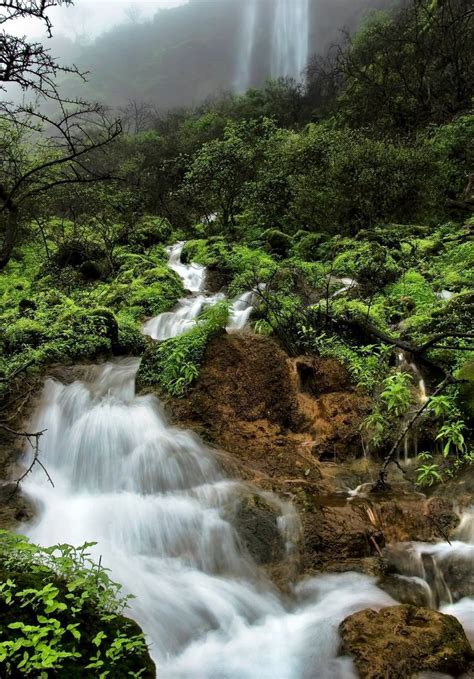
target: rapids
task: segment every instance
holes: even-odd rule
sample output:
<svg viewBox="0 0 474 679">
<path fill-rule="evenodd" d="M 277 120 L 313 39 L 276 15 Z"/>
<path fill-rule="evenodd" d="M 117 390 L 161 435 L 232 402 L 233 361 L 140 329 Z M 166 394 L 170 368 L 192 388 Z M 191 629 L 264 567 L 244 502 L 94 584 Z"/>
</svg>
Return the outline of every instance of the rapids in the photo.
<svg viewBox="0 0 474 679">
<path fill-rule="evenodd" d="M 66 385 L 48 378 L 32 426 L 47 430 L 42 440 L 41 457 L 54 481 L 54 489 L 36 469 L 23 486 L 37 507 L 36 519 L 21 528 L 33 541 L 41 544 L 98 542 L 92 553 L 134 597 L 129 613 L 145 630 L 161 679 L 349 679 L 355 676 L 351 659 L 338 657 L 338 625 L 347 615 L 367 607 L 378 608 L 397 603 L 377 586 L 374 578 L 354 573 L 320 575 L 290 587 L 290 595 L 282 596 L 256 565 L 239 538 L 234 519 L 241 499 L 258 491 L 223 475 L 216 456 L 195 434 L 170 425 L 157 398 L 135 393 L 135 377 L 140 362 L 135 359 L 124 359 L 86 368 L 83 379 Z M 453 545 L 401 545 L 409 567 L 405 577 L 422 580 L 433 595 L 433 602 L 460 618 L 472 640 L 474 599 L 453 595 L 442 570 L 455 560 L 472 562 L 474 551 L 474 514 L 466 514 Z M 187 328 L 196 319 L 196 309 L 216 299 L 204 292 L 205 269 L 180 263 L 181 243 L 170 249 L 170 263 L 181 276 L 191 296 L 181 301 L 174 313 L 161 315 L 161 333 L 171 337 Z M 290 557 L 298 535 L 299 523 L 293 507 L 266 492 L 265 497 L 280 515 L 279 524 Z M 244 326 L 251 311 L 251 293 L 233 303 L 232 328 Z M 439 578 L 429 577 L 424 556 L 428 554 Z"/>
</svg>

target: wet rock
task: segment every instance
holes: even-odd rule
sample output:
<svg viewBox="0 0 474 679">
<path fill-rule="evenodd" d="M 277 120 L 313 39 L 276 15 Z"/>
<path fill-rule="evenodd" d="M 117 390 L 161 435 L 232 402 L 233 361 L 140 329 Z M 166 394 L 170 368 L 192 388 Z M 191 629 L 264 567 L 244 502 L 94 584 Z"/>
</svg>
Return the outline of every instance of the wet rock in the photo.
<svg viewBox="0 0 474 679">
<path fill-rule="evenodd" d="M 272 507 L 259 496 L 255 495 L 245 498 L 239 505 L 235 514 L 234 524 L 240 538 L 255 562 L 260 565 L 265 565 L 279 561 L 284 558 L 285 552 L 284 542 L 278 526 L 278 515 Z"/>
<path fill-rule="evenodd" d="M 454 617 L 425 608 L 408 605 L 385 608 L 378 612 L 370 609 L 364 610 L 346 618 L 340 626 L 342 641 L 342 654 L 352 656 L 361 679 L 397 679 L 408 677 L 421 672 L 437 672 L 457 676 L 464 672 L 473 658 L 473 652 L 461 625 Z"/>
<path fill-rule="evenodd" d="M 381 502 L 378 506 L 378 512 L 386 539 L 390 543 L 412 541 L 432 542 L 447 539 L 459 522 L 459 517 L 453 508 L 453 501 L 447 498 L 434 497 L 427 501 L 422 496 L 406 497 L 400 497 L 387 502 Z"/>
<path fill-rule="evenodd" d="M 310 561 L 309 566 L 320 568 L 330 563 L 343 562 L 349 560 L 360 559 L 377 555 L 384 545 L 384 539 L 377 527 L 373 526 L 363 508 L 352 505 L 332 506 L 321 507 L 313 513 L 304 514 L 303 520 L 305 540 L 305 550 Z"/>
<path fill-rule="evenodd" d="M 302 356 L 292 362 L 298 396 L 299 409 L 306 419 L 308 429 L 314 437 L 313 453 L 318 460 L 339 462 L 360 457 L 363 453 L 360 434 L 360 427 L 362 420 L 368 412 L 369 402 L 367 398 L 360 394 L 350 382 L 347 370 L 338 361 L 328 358 L 317 358 Z"/>
<path fill-rule="evenodd" d="M 304 356 L 295 359 L 295 365 L 299 380 L 299 385 L 301 390 L 316 397 L 326 393 L 345 391 L 352 389 L 348 373 L 344 366 L 334 359 L 328 358 L 316 358 Z"/>
<path fill-rule="evenodd" d="M 17 488 L 15 483 L 6 483 L 0 486 L 0 529 L 12 529 L 18 524 L 31 520 L 34 515 L 34 509 L 32 503 L 23 494 L 20 488 Z"/>
<path fill-rule="evenodd" d="M 409 577 L 404 575 L 394 574 L 390 574 L 385 576 L 378 582 L 378 586 L 390 595 L 392 598 L 401 603 L 424 607 L 429 607 L 432 603 L 432 597 L 430 589 L 427 583 L 417 577 Z"/>
<path fill-rule="evenodd" d="M 212 294 L 219 292 L 229 284 L 232 278 L 232 273 L 229 272 L 221 268 L 210 266 L 206 268 L 205 289 Z"/>
</svg>

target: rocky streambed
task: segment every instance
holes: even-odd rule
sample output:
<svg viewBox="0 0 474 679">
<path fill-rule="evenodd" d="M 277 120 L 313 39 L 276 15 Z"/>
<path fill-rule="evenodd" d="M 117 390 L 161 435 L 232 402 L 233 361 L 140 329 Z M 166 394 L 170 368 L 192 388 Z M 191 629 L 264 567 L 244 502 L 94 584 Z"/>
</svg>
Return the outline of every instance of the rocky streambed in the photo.
<svg viewBox="0 0 474 679">
<path fill-rule="evenodd" d="M 136 595 L 130 613 L 145 630 L 161 677 L 331 678 L 412 676 L 425 671 L 457 676 L 470 670 L 474 632 L 474 550 L 473 479 L 466 475 L 431 497 L 419 493 L 395 471 L 391 479 L 392 492 L 378 496 L 368 492 L 378 464 L 363 455 L 359 428 L 370 404 L 351 384 L 345 369 L 332 359 L 289 358 L 273 339 L 253 335 L 243 327 L 251 305 L 251 293 L 235 302 L 234 325 L 210 342 L 199 378 L 185 398 L 162 400 L 162 394 L 146 392 L 134 383 L 139 362 L 128 359 L 95 366 L 53 369 L 30 417 L 31 427 L 46 428 L 41 457 L 56 480 L 53 490 L 36 470 L 12 501 L 4 502 L 2 525 L 15 526 L 41 544 L 98 540 L 98 555 L 127 590 Z M 170 317 L 156 319 L 146 327 L 169 335 L 194 323 L 187 297 Z M 210 301 L 205 289 L 205 271 L 181 264 L 173 249 L 172 262 L 202 306 Z M 4 439 L 4 477 L 17 477 L 11 440 Z M 4 501 L 11 485 L 3 486 Z"/>
</svg>

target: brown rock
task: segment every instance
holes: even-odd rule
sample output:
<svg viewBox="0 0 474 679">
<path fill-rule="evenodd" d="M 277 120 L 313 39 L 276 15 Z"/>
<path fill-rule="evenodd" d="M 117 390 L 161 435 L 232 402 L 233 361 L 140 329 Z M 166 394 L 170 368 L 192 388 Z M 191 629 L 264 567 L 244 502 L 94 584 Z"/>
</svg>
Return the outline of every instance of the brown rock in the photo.
<svg viewBox="0 0 474 679">
<path fill-rule="evenodd" d="M 347 504 L 342 506 L 324 506 L 313 513 L 308 513 L 303 516 L 303 521 L 305 541 L 305 550 L 311 566 L 318 568 L 336 562 L 341 562 L 347 560 L 360 559 L 377 555 L 384 544 L 384 538 L 378 529 L 371 524 L 366 513 L 362 507 Z"/>
<path fill-rule="evenodd" d="M 385 608 L 378 612 L 370 609 L 364 610 L 346 618 L 340 626 L 342 641 L 342 654 L 352 656 L 361 679 L 395 679 L 408 678 L 420 672 L 437 672 L 458 676 L 464 672 L 473 658 L 473 652 L 460 623 L 452 616 L 446 615 L 433 610 L 406 605 Z"/>
</svg>

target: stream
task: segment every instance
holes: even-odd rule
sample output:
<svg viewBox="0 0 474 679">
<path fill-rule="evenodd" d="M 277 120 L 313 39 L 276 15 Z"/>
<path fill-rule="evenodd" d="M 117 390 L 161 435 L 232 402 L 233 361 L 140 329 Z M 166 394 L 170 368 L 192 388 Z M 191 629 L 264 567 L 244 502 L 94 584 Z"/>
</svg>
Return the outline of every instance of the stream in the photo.
<svg viewBox="0 0 474 679">
<path fill-rule="evenodd" d="M 377 586 L 375 578 L 355 573 L 323 574 L 292 585 L 290 595 L 282 596 L 253 561 L 240 540 L 235 525 L 236 511 L 243 498 L 261 492 L 223 475 L 215 455 L 194 433 L 171 426 L 158 399 L 150 395 L 136 395 L 134 383 L 140 360 L 128 358 L 85 368 L 84 378 L 67 385 L 47 378 L 31 427 L 48 430 L 42 439 L 41 458 L 54 481 L 54 489 L 36 468 L 23 487 L 36 506 L 36 518 L 20 530 L 39 544 L 98 542 L 91 551 L 134 598 L 128 612 L 144 629 L 161 679 L 349 679 L 356 676 L 351 659 L 338 657 L 338 624 L 351 613 L 369 607 L 377 609 L 397 602 Z M 454 564 L 472 569 L 474 562 L 474 513 L 466 512 L 453 543 L 396 545 L 402 555 L 403 575 L 398 576 L 422 585 L 431 596 L 430 603 L 458 617 L 474 642 L 474 599 L 451 590 L 444 575 Z M 142 331 L 155 339 L 174 337 L 192 326 L 201 310 L 225 297 L 206 293 L 204 267 L 181 264 L 181 242 L 169 249 L 170 265 L 178 273 L 190 294 L 179 302 L 175 310 L 147 321 Z M 278 525 L 290 556 L 298 536 L 298 518 L 292 506 L 267 493 L 261 493 L 279 513 Z M 245 326 L 252 309 L 252 293 L 247 293 L 233 302 L 229 329 L 237 331 Z"/>
</svg>

